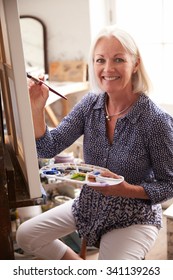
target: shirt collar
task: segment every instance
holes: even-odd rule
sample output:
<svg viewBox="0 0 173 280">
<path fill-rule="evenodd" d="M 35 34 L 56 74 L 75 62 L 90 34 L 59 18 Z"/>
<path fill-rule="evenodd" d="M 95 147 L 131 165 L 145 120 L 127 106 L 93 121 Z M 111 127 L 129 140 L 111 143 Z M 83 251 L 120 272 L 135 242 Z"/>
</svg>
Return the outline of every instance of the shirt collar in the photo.
<svg viewBox="0 0 173 280">
<path fill-rule="evenodd" d="M 99 93 L 97 96 L 97 101 L 94 106 L 93 109 L 102 109 L 103 108 L 104 109 L 105 108 L 106 94 L 107 93 Z"/>
<path fill-rule="evenodd" d="M 147 94 L 141 93 L 139 96 L 138 100 L 136 102 L 133 106 L 131 110 L 129 112 L 125 117 L 129 119 L 132 123 L 136 123 L 140 116 L 142 114 L 146 107 L 148 102 L 149 97 L 145 95 Z"/>
<path fill-rule="evenodd" d="M 122 117 L 122 119 L 124 118 L 128 118 L 131 122 L 132 123 L 136 123 L 138 119 L 143 112 L 147 105 L 149 97 L 144 94 L 145 93 L 140 93 L 139 97 L 135 104 L 134 104 L 132 108 L 129 112 L 125 117 Z M 93 109 L 105 109 L 106 95 L 106 93 L 99 93 L 98 96 L 97 101 L 94 106 Z"/>
</svg>

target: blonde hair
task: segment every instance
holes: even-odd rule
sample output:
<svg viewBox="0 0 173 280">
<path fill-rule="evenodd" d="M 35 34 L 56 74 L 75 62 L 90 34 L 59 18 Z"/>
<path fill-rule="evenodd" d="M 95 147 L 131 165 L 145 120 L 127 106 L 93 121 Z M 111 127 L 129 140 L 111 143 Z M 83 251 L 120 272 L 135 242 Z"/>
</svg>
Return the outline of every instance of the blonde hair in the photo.
<svg viewBox="0 0 173 280">
<path fill-rule="evenodd" d="M 145 93 L 149 93 L 149 92 L 151 88 L 151 82 L 146 71 L 144 66 L 143 61 L 138 48 L 134 40 L 131 36 L 131 35 L 126 32 L 115 25 L 111 25 L 106 27 L 101 30 L 92 43 L 90 48 L 89 59 L 88 64 L 89 78 L 91 89 L 93 92 L 98 93 L 102 92 L 98 84 L 95 76 L 93 59 L 95 47 L 97 43 L 101 38 L 110 36 L 114 36 L 122 45 L 127 51 L 129 53 L 133 56 L 134 60 L 134 64 L 136 62 L 139 57 L 140 62 L 137 70 L 133 75 L 132 77 L 133 93 L 137 93 L 141 92 Z"/>
</svg>

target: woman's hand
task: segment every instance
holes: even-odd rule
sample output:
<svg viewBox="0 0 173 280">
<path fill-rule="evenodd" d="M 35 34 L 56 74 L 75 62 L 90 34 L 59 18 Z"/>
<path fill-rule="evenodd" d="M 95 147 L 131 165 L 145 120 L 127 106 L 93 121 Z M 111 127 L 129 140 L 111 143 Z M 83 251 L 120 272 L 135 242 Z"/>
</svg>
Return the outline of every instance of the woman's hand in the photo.
<svg viewBox="0 0 173 280">
<path fill-rule="evenodd" d="M 31 104 L 32 110 L 39 110 L 39 111 L 44 109 L 45 105 L 49 95 L 49 89 L 44 84 L 40 85 L 31 80 L 29 80 L 28 87 L 29 87 L 29 91 Z M 40 80 L 44 80 L 44 77 L 39 77 Z"/>
<path fill-rule="evenodd" d="M 106 196 L 119 196 L 129 198 L 146 199 L 150 199 L 142 186 L 129 184 L 128 182 L 124 180 L 120 183 L 115 185 L 97 186 L 89 186 L 94 190 L 99 192 Z M 120 176 L 108 170 L 107 170 L 100 173 L 101 176 L 108 177 L 116 179 L 118 179 Z"/>
<path fill-rule="evenodd" d="M 45 119 L 44 110 L 48 96 L 49 96 L 49 90 L 47 86 L 43 84 L 38 84 L 31 80 L 30 79 L 28 85 L 29 89 L 30 99 L 32 111 L 33 121 L 34 126 L 35 138 L 37 139 L 44 135 L 44 134 L 46 130 L 46 126 Z M 43 77 L 39 77 L 40 80 L 43 80 Z"/>
<path fill-rule="evenodd" d="M 89 186 L 92 188 L 97 191 L 101 192 L 103 195 L 108 196 L 116 196 L 117 194 L 116 195 L 116 190 L 117 186 L 123 184 L 121 183 L 117 185 L 113 185 L 99 186 Z M 100 173 L 101 176 L 106 177 L 117 179 L 118 179 L 121 177 L 115 173 L 112 172 L 108 170 L 105 170 Z"/>
<path fill-rule="evenodd" d="M 114 173 L 107 169 L 107 170 L 101 172 L 100 175 L 104 177 L 115 178 L 113 179 L 118 179 L 121 177 L 115 173 Z"/>
</svg>

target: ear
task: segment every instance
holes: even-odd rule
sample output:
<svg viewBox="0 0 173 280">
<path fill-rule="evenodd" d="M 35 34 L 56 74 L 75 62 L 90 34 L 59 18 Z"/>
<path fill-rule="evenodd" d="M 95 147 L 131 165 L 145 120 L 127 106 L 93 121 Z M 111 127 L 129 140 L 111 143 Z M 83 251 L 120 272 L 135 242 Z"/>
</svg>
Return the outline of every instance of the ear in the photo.
<svg viewBox="0 0 173 280">
<path fill-rule="evenodd" d="M 138 69 L 140 62 L 140 58 L 138 57 L 136 62 L 135 63 L 133 73 L 136 73 Z"/>
</svg>

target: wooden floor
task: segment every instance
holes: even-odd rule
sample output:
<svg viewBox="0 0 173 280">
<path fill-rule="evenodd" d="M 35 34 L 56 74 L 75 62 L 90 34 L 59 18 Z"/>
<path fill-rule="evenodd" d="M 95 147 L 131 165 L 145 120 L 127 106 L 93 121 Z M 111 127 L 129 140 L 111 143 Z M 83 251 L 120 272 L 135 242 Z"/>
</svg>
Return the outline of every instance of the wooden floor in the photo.
<svg viewBox="0 0 173 280">
<path fill-rule="evenodd" d="M 160 231 L 158 238 L 155 244 L 148 254 L 146 255 L 145 259 L 148 260 L 167 260 L 167 236 L 166 223 L 166 219 L 163 215 L 163 227 Z M 95 251 L 92 250 L 87 252 L 87 260 L 97 260 L 98 256 L 98 252 L 97 250 Z"/>
</svg>

